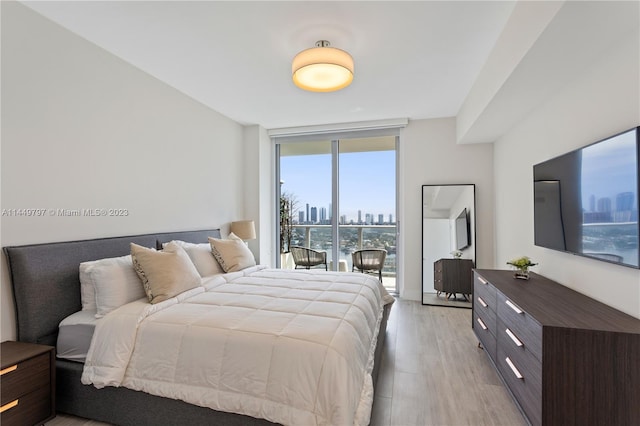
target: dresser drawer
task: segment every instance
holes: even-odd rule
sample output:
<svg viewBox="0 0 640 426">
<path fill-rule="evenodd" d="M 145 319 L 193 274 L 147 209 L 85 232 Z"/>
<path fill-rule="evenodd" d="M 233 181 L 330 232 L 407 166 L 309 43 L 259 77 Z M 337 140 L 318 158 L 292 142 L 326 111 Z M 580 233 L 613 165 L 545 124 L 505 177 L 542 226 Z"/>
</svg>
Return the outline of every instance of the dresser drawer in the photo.
<svg viewBox="0 0 640 426">
<path fill-rule="evenodd" d="M 474 297 L 479 296 L 496 312 L 496 288 L 487 281 L 487 280 L 475 273 L 474 274 Z"/>
<path fill-rule="evenodd" d="M 542 361 L 542 327 L 526 312 L 522 309 L 514 302 L 505 297 L 501 292 L 497 292 L 497 316 L 508 328 L 514 332 L 538 361 Z"/>
<path fill-rule="evenodd" d="M 516 359 L 511 358 L 514 356 L 499 345 L 497 347 L 496 365 L 508 388 L 510 389 L 520 406 L 527 416 L 532 425 L 541 425 L 542 401 L 541 386 L 532 378 L 533 374 L 529 366 Z"/>
<path fill-rule="evenodd" d="M 495 304 L 490 304 L 489 302 L 485 301 L 485 297 L 474 293 L 473 308 L 475 313 L 480 316 L 485 323 L 490 326 L 491 332 L 496 335 L 495 331 L 496 317 L 495 308 Z"/>
<path fill-rule="evenodd" d="M 8 371 L 0 377 L 0 398 L 2 406 L 35 390 L 44 387 L 50 387 L 50 378 L 51 352 L 46 352 L 39 355 L 8 367 L 2 371 Z"/>
<path fill-rule="evenodd" d="M 482 345 L 491 358 L 495 360 L 496 352 L 496 347 L 497 341 L 494 332 L 492 328 L 495 327 L 495 322 L 490 325 L 485 322 L 481 317 L 474 313 L 473 320 L 473 328 L 476 335 L 480 341 Z"/>
<path fill-rule="evenodd" d="M 482 307 L 482 305 L 475 300 L 474 309 L 474 315 L 478 316 L 484 324 L 495 337 L 497 336 L 496 331 L 496 316 L 495 312 L 487 307 Z M 482 327 L 482 325 L 477 321 L 472 325 L 475 327 L 479 326 Z"/>
<path fill-rule="evenodd" d="M 527 348 L 524 344 L 517 346 L 521 342 L 518 336 L 498 318 L 496 334 L 497 347 L 500 347 L 509 358 L 516 364 L 522 367 L 526 372 L 526 379 L 529 385 L 533 386 L 536 392 L 541 392 L 542 378 L 542 364 Z"/>
<path fill-rule="evenodd" d="M 45 386 L 8 402 L 13 406 L 7 409 L 0 414 L 0 421 L 3 426 L 27 426 L 42 423 L 43 419 L 51 418 L 50 414 L 54 412 L 50 395 L 50 389 L 48 384 Z"/>
</svg>

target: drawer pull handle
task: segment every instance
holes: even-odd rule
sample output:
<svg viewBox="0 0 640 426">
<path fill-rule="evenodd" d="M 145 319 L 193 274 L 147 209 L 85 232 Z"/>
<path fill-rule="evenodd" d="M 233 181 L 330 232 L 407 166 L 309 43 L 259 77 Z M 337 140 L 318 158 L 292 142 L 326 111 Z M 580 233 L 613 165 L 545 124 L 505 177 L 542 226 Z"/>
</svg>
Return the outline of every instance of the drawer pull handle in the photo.
<svg viewBox="0 0 640 426">
<path fill-rule="evenodd" d="M 479 323 L 483 330 L 487 330 L 487 326 L 484 323 L 480 318 L 477 318 L 477 322 Z"/>
<path fill-rule="evenodd" d="M 522 347 L 524 345 L 513 333 L 508 327 L 505 331 L 506 333 L 518 347 Z"/>
<path fill-rule="evenodd" d="M 478 277 L 478 280 L 483 284 L 487 285 L 489 283 L 486 280 L 481 277 Z"/>
<path fill-rule="evenodd" d="M 10 409 L 18 405 L 18 399 L 15 400 L 4 405 L 0 407 L 0 413 L 1 413 Z"/>
<path fill-rule="evenodd" d="M 513 372 L 515 376 L 519 379 L 523 379 L 523 377 L 521 374 L 512 362 L 508 356 L 505 360 Z"/>
<path fill-rule="evenodd" d="M 484 300 L 479 296 L 478 295 L 477 299 L 480 304 L 485 308 L 488 306 Z"/>
<path fill-rule="evenodd" d="M 520 308 L 510 301 L 508 300 L 506 300 L 505 303 L 512 309 L 517 313 L 519 314 L 523 314 L 524 313 Z"/>
<path fill-rule="evenodd" d="M 16 365 L 11 366 L 4 369 L 0 370 L 0 376 L 11 372 L 16 370 L 18 367 L 17 363 Z"/>
</svg>

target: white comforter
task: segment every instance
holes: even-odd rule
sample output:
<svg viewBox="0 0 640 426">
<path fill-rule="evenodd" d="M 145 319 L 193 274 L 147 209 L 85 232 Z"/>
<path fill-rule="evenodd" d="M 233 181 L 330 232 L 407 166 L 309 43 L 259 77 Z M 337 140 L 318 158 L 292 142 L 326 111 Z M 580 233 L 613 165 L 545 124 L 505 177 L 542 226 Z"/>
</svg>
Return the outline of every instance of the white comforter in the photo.
<svg viewBox="0 0 640 426">
<path fill-rule="evenodd" d="M 394 302 L 375 277 L 355 273 L 278 270 L 258 266 L 239 272 L 203 279 L 202 286 L 153 306 L 142 300 L 130 303 L 108 314 L 97 325 L 82 376 L 82 383 L 98 386 L 121 386 L 218 410 L 244 414 L 288 425 L 368 425 L 373 398 L 372 371 L 375 346 L 384 304 Z"/>
</svg>

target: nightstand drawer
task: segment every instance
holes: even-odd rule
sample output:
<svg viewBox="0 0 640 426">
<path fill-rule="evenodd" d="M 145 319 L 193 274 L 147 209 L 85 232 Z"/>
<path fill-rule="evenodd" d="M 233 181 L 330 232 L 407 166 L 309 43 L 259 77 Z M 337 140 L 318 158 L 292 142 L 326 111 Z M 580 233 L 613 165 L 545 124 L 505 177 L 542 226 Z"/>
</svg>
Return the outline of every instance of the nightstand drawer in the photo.
<svg viewBox="0 0 640 426">
<path fill-rule="evenodd" d="M 14 406 L 7 409 L 0 414 L 0 421 L 3 426 L 22 426 L 33 425 L 41 423 L 43 419 L 47 419 L 54 410 L 51 406 L 50 389 L 48 383 L 46 386 L 36 390 L 8 403 Z M 14 405 L 14 401 L 18 403 Z"/>
<path fill-rule="evenodd" d="M 43 423 L 55 417 L 55 347 L 24 342 L 6 341 L 1 343 L 0 358 L 0 388 L 1 396 L 0 425 L 5 426 L 29 426 Z"/>
<path fill-rule="evenodd" d="M 46 352 L 35 357 L 13 365 L 8 367 L 2 371 L 8 371 L 0 377 L 1 384 L 0 405 L 4 405 L 29 393 L 37 389 L 50 386 L 50 364 L 51 366 L 50 352 Z"/>
</svg>

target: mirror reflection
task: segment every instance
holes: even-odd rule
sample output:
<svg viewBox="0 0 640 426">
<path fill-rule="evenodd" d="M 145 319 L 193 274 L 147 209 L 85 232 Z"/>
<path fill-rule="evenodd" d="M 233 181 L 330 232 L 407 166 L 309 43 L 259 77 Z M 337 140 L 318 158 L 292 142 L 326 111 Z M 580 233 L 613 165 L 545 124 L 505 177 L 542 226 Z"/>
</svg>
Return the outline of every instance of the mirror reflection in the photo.
<svg viewBox="0 0 640 426">
<path fill-rule="evenodd" d="M 422 302 L 427 305 L 462 307 L 471 308 L 472 278 L 472 269 L 475 265 L 476 256 L 475 249 L 475 184 L 447 184 L 443 185 L 422 185 Z"/>
</svg>

